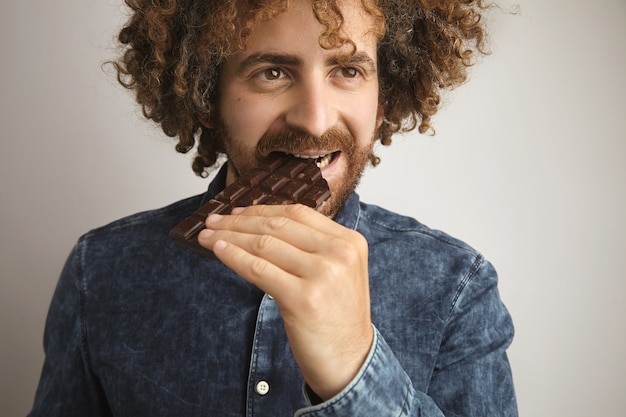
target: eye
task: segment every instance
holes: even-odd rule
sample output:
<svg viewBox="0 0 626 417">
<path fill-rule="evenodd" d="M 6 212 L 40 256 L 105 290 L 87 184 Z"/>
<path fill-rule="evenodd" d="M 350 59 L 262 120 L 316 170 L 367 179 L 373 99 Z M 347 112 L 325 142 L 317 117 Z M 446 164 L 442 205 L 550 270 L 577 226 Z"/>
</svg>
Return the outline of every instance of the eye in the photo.
<svg viewBox="0 0 626 417">
<path fill-rule="evenodd" d="M 283 71 L 279 68 L 269 68 L 260 72 L 258 75 L 262 78 L 269 81 L 277 80 L 284 76 L 285 75 Z"/>
<path fill-rule="evenodd" d="M 282 67 L 270 66 L 263 66 L 252 71 L 249 76 L 248 81 L 250 88 L 260 92 L 269 92 L 276 91 L 289 85 L 291 81 L 291 76 L 287 69 Z"/>
<path fill-rule="evenodd" d="M 354 78 L 358 76 L 359 72 L 356 68 L 352 67 L 342 67 L 339 71 L 341 76 L 345 77 L 346 78 Z"/>
</svg>

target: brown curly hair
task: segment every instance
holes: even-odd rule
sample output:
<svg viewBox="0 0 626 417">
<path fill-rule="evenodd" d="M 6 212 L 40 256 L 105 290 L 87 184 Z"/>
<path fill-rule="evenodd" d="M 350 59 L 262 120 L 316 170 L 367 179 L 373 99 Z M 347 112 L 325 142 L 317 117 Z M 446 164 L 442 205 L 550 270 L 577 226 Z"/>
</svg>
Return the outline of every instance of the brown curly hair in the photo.
<svg viewBox="0 0 626 417">
<path fill-rule="evenodd" d="M 178 137 L 177 152 L 187 153 L 198 143 L 197 154 L 192 167 L 197 175 L 205 176 L 223 150 L 215 129 L 209 129 L 202 124 L 216 107 L 218 78 L 221 66 L 230 55 L 244 48 L 256 22 L 273 18 L 287 9 L 289 0 L 124 0 L 133 12 L 118 36 L 124 50 L 122 56 L 114 63 L 119 81 L 123 86 L 134 91 L 145 117 L 159 123 L 167 136 Z M 483 11 L 490 6 L 482 0 L 360 0 L 363 7 L 374 18 L 380 39 L 378 49 L 380 100 L 386 120 L 379 130 L 377 139 L 389 146 L 393 134 L 418 129 L 421 134 L 431 130 L 431 117 L 438 111 L 441 90 L 455 87 L 463 83 L 477 53 L 485 53 L 485 30 L 482 20 Z M 312 0 L 313 12 L 324 28 L 319 41 L 323 48 L 333 48 L 351 42 L 340 35 L 343 18 L 340 8 L 341 0 Z M 372 164 L 377 165 L 379 159 L 372 155 Z"/>
</svg>

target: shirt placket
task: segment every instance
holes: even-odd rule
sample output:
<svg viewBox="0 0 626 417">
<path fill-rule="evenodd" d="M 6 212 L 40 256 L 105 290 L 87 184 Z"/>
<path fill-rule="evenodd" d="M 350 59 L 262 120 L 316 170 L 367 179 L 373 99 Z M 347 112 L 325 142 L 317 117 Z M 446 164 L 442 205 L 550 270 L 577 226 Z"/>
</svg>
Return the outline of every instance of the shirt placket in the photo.
<svg viewBox="0 0 626 417">
<path fill-rule="evenodd" d="M 304 400 L 301 394 L 301 379 L 296 369 L 284 332 L 284 328 L 278 307 L 270 296 L 265 295 L 261 302 L 258 313 L 252 350 L 247 389 L 247 417 L 273 417 L 284 414 L 290 408 L 295 407 Z"/>
</svg>

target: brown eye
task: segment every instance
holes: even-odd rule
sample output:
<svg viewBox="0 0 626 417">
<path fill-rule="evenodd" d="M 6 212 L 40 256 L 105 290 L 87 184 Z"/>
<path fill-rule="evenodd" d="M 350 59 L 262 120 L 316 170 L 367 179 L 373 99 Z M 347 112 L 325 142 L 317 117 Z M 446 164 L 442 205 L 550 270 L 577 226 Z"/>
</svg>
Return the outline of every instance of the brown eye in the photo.
<svg viewBox="0 0 626 417">
<path fill-rule="evenodd" d="M 276 68 L 271 68 L 266 70 L 265 70 L 263 74 L 267 80 L 276 80 L 280 78 L 282 74 L 281 70 Z"/>
<path fill-rule="evenodd" d="M 347 78 L 353 78 L 357 76 L 359 74 L 358 73 L 357 69 L 350 67 L 345 67 L 341 69 L 341 75 Z"/>
</svg>

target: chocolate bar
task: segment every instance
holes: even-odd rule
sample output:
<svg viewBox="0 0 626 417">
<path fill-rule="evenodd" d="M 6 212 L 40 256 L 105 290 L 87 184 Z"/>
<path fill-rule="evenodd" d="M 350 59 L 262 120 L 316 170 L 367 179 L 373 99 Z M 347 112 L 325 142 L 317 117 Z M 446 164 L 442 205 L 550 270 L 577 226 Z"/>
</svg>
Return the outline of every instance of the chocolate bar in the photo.
<svg viewBox="0 0 626 417">
<path fill-rule="evenodd" d="M 213 252 L 198 244 L 198 235 L 205 227 L 206 218 L 212 214 L 228 214 L 236 207 L 242 207 L 260 204 L 275 205 L 299 203 L 320 210 L 324 203 L 330 196 L 328 185 L 322 176 L 315 159 L 304 159 L 285 154 L 272 154 L 262 161 L 260 165 L 250 170 L 173 228 L 169 231 L 169 239 L 178 244 L 193 250 L 204 255 L 214 257 Z"/>
</svg>

